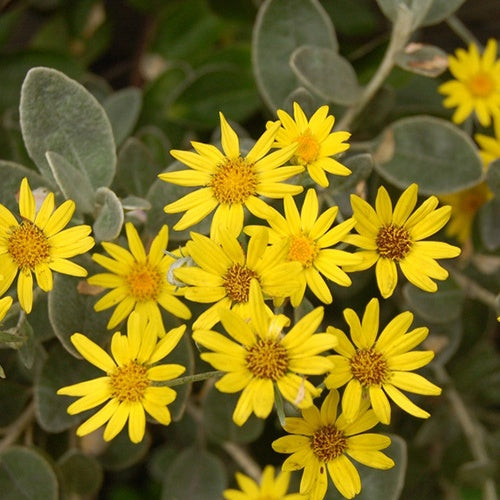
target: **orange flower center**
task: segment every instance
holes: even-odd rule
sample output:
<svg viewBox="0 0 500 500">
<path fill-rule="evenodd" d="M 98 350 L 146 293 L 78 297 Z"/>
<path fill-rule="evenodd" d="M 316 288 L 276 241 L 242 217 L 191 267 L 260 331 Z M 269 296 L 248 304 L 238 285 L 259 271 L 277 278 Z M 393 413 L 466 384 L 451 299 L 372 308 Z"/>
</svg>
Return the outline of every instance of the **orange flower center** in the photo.
<svg viewBox="0 0 500 500">
<path fill-rule="evenodd" d="M 389 259 L 398 261 L 403 259 L 409 252 L 413 244 L 408 230 L 403 227 L 392 224 L 381 228 L 376 238 L 376 243 L 379 255 L 380 255 Z"/>
<path fill-rule="evenodd" d="M 40 228 L 30 221 L 25 220 L 18 226 L 13 228 L 11 233 L 8 238 L 7 249 L 18 268 L 23 269 L 28 269 L 33 270 L 38 264 L 49 262 L 51 255 L 51 247 L 47 237 Z"/>
<path fill-rule="evenodd" d="M 158 269 L 147 262 L 143 263 L 136 262 L 129 273 L 125 278 L 131 295 L 139 302 L 145 302 L 157 299 L 161 291 L 164 280 L 164 276 Z"/>
<path fill-rule="evenodd" d="M 486 98 L 492 95 L 495 89 L 495 82 L 488 73 L 484 72 L 479 72 L 469 80 L 468 85 L 469 90 L 473 96 L 481 98 Z"/>
<path fill-rule="evenodd" d="M 147 388 L 151 385 L 147 373 L 147 369 L 144 365 L 140 364 L 135 361 L 131 361 L 126 365 L 118 367 L 110 376 L 110 380 L 112 392 L 112 397 L 117 399 L 121 403 L 133 403 L 141 401 Z"/>
<path fill-rule="evenodd" d="M 312 239 L 304 235 L 291 238 L 290 246 L 287 257 L 291 261 L 298 261 L 306 268 L 310 267 L 313 263 L 319 252 L 316 242 Z"/>
<path fill-rule="evenodd" d="M 387 362 L 382 354 L 372 349 L 366 350 L 358 350 L 355 355 L 351 358 L 350 363 L 351 371 L 354 377 L 360 382 L 363 387 L 367 387 L 375 385 L 379 386 L 386 381 L 389 373 Z"/>
<path fill-rule="evenodd" d="M 257 176 L 253 164 L 249 163 L 242 156 L 235 159 L 225 158 L 223 163 L 217 167 L 215 174 L 213 174 L 210 186 L 216 199 L 219 203 L 232 204 L 243 204 L 250 196 L 255 194 L 258 181 Z"/>
<path fill-rule="evenodd" d="M 343 432 L 338 429 L 333 425 L 330 424 L 319 428 L 312 436 L 310 440 L 310 445 L 313 452 L 320 461 L 320 462 L 327 463 L 337 458 L 343 454 L 347 447 L 347 440 Z"/>
<path fill-rule="evenodd" d="M 239 303 L 246 303 L 249 297 L 250 283 L 253 278 L 257 278 L 257 274 L 252 270 L 246 267 L 236 263 L 229 268 L 223 277 L 223 285 L 225 288 L 227 296 L 234 302 Z"/>
<path fill-rule="evenodd" d="M 298 147 L 295 154 L 300 163 L 306 165 L 311 163 L 317 160 L 320 149 L 320 145 L 309 129 L 308 129 L 300 135 L 295 139 L 298 143 Z"/>
<path fill-rule="evenodd" d="M 259 339 L 257 343 L 251 346 L 247 349 L 246 362 L 246 366 L 253 375 L 258 378 L 277 380 L 284 376 L 287 372 L 288 368 L 288 357 L 287 350 L 279 343 L 273 340 L 265 340 Z"/>
</svg>

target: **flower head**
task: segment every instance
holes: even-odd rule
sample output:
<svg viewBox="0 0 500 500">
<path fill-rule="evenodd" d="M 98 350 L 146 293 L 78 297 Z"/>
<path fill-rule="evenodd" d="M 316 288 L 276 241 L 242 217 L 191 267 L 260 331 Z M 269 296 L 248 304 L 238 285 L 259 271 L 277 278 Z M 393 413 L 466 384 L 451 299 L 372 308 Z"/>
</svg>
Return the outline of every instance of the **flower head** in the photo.
<svg viewBox="0 0 500 500">
<path fill-rule="evenodd" d="M 194 302 L 215 303 L 198 317 L 193 325 L 193 329 L 209 329 L 220 320 L 220 311 L 224 309 L 233 309 L 239 312 L 242 316 L 247 317 L 250 304 L 250 283 L 254 277 L 266 298 L 285 298 L 295 292 L 299 284 L 296 278 L 301 266 L 297 263 L 283 261 L 286 249 L 283 245 L 268 246 L 268 237 L 267 230 L 263 228 L 258 233 L 249 238 L 246 252 L 234 235 L 225 232 L 221 233 L 219 242 L 197 233 L 191 233 L 191 240 L 186 243 L 186 250 L 197 266 L 185 266 L 174 271 L 175 278 L 189 285 L 183 289 L 186 298 Z"/>
<path fill-rule="evenodd" d="M 322 187 L 327 187 L 329 183 L 325 172 L 343 176 L 349 175 L 352 171 L 331 157 L 347 150 L 350 146 L 345 141 L 352 135 L 346 131 L 331 132 L 335 120 L 333 116 L 328 114 L 328 106 L 321 106 L 308 120 L 304 112 L 298 103 L 294 102 L 293 106 L 294 114 L 293 118 L 283 110 L 276 111 L 282 125 L 276 136 L 274 147 L 285 148 L 292 144 L 298 144 L 293 161 L 306 167 L 311 178 Z M 274 126 L 274 122 L 269 122 L 268 127 Z"/>
<path fill-rule="evenodd" d="M 304 469 L 300 486 L 300 493 L 308 495 L 309 500 L 322 500 L 327 492 L 328 484 L 327 471 L 335 486 L 344 497 L 352 498 L 361 491 L 361 482 L 359 474 L 351 459 L 369 467 L 380 469 L 388 469 L 394 466 L 394 461 L 379 450 L 389 447 L 391 441 L 389 437 L 378 434 L 365 432 L 375 426 L 378 422 L 374 412 L 368 409 L 368 404 L 364 402 L 355 421 L 348 422 L 343 414 L 337 415 L 339 392 L 333 389 L 327 396 L 319 409 L 314 405 L 302 410 L 302 417 L 287 417 L 284 428 L 290 435 L 279 438 L 271 444 L 276 452 L 291 454 L 283 463 L 282 470 L 289 471 Z"/>
<path fill-rule="evenodd" d="M 112 439 L 121 431 L 128 419 L 128 431 L 131 442 L 138 443 L 143 439 L 145 431 L 145 411 L 162 425 L 169 425 L 171 418 L 167 405 L 175 400 L 176 392 L 168 386 L 155 386 L 154 383 L 174 379 L 184 372 L 185 367 L 177 364 L 157 364 L 176 347 L 185 330 L 185 325 L 172 329 L 159 341 L 155 323 L 149 322 L 134 311 L 129 317 L 127 324 L 127 335 L 122 335 L 117 331 L 113 336 L 111 342 L 112 357 L 99 346 L 80 333 L 76 333 L 71 336 L 71 341 L 80 354 L 93 365 L 105 372 L 105 376 L 61 388 L 56 393 L 60 395 L 76 396 L 80 398 L 70 405 L 67 411 L 71 415 L 92 409 L 107 401 L 95 414 L 79 426 L 76 432 L 78 436 L 87 435 L 107 423 L 104 433 L 104 440 L 108 441 Z"/>
<path fill-rule="evenodd" d="M 33 272 L 39 288 L 48 293 L 53 287 L 53 271 L 74 276 L 84 277 L 88 273 L 83 267 L 68 260 L 68 258 L 85 253 L 94 246 L 94 241 L 90 235 L 91 227 L 85 224 L 63 229 L 70 221 L 75 210 L 75 203 L 68 199 L 55 209 L 54 194 L 49 192 L 38 209 L 27 179 L 23 178 L 20 188 L 19 205 L 20 223 L 6 207 L 0 204 L 0 297 L 9 288 L 18 273 L 17 290 L 19 303 L 25 312 L 31 313 L 33 301 Z"/>
<path fill-rule="evenodd" d="M 328 279 L 342 286 L 347 286 L 351 285 L 351 280 L 339 266 L 359 263 L 361 258 L 353 253 L 330 248 L 344 238 L 353 227 L 355 223 L 354 219 L 349 219 L 332 228 L 338 212 L 338 206 L 331 207 L 318 216 L 319 207 L 317 195 L 315 189 L 309 189 L 306 194 L 300 214 L 293 198 L 288 194 L 284 199 L 284 206 L 285 218 L 274 208 L 269 207 L 266 218 L 271 227 L 270 236 L 271 242 L 281 243 L 286 241 L 286 261 L 301 263 L 300 272 L 296 275 L 300 282 L 300 286 L 291 297 L 291 305 L 296 307 L 301 303 L 307 286 L 324 303 L 332 303 L 332 296 L 330 290 L 322 275 Z M 252 233 L 255 227 L 248 226 Z"/>
<path fill-rule="evenodd" d="M 474 111 L 482 126 L 490 126 L 491 118 L 500 113 L 500 60 L 497 60 L 497 41 L 490 38 L 482 55 L 480 55 L 476 44 L 470 44 L 468 51 L 461 49 L 457 49 L 454 56 L 449 56 L 449 70 L 455 78 L 439 86 L 438 91 L 446 96 L 443 105 L 448 108 L 457 108 L 452 117 L 453 123 L 460 124 Z"/>
<path fill-rule="evenodd" d="M 230 489 L 225 490 L 223 494 L 225 500 L 305 500 L 304 496 L 298 493 L 292 494 L 287 494 L 290 480 L 290 472 L 281 472 L 275 477 L 274 467 L 268 464 L 264 469 L 259 483 L 244 474 L 236 472 L 236 480 L 240 490 Z"/>
<path fill-rule="evenodd" d="M 302 318 L 285 334 L 281 331 L 290 322 L 286 316 L 269 314 L 265 307 L 258 282 L 254 279 L 251 284 L 250 314 L 248 319 L 233 311 L 221 311 L 221 322 L 231 339 L 212 330 L 194 330 L 193 340 L 212 351 L 202 353 L 201 358 L 209 363 L 216 369 L 228 372 L 214 384 L 220 392 L 233 393 L 242 391 L 233 413 L 233 420 L 238 425 L 243 425 L 253 411 L 258 418 L 265 418 L 272 412 L 276 389 L 288 401 L 300 408 L 312 405 L 312 398 L 321 393 L 304 376 L 309 375 L 321 375 L 332 368 L 331 362 L 319 354 L 333 347 L 336 341 L 333 335 L 322 333 L 315 333 L 323 318 L 323 307 L 317 308 Z"/>
<path fill-rule="evenodd" d="M 95 311 L 101 311 L 116 306 L 107 326 L 110 329 L 115 327 L 129 315 L 134 310 L 156 324 L 156 328 L 160 335 L 164 335 L 165 331 L 159 306 L 174 315 L 183 319 L 190 319 L 191 313 L 187 306 L 176 296 L 176 287 L 168 282 L 167 275 L 170 266 L 175 262 L 175 258 L 164 252 L 168 243 L 168 226 L 163 226 L 152 242 L 148 255 L 135 228 L 132 223 L 127 223 L 125 228 L 130 252 L 115 243 L 107 242 L 101 244 L 110 257 L 100 254 L 95 254 L 91 257 L 100 265 L 111 272 L 97 274 L 87 279 L 90 284 L 113 289 L 95 303 Z"/>
<path fill-rule="evenodd" d="M 325 380 L 325 385 L 329 388 L 338 388 L 347 384 L 342 399 L 342 408 L 347 421 L 354 421 L 364 399 L 369 399 L 377 418 L 384 424 L 390 424 L 391 409 L 387 396 L 405 411 L 418 418 L 429 418 L 429 413 L 421 409 L 403 394 L 402 390 L 424 395 L 440 395 L 441 389 L 420 375 L 409 372 L 427 365 L 434 357 L 434 351 L 411 351 L 414 347 L 421 343 L 428 335 L 428 328 L 422 327 L 407 332 L 413 320 L 413 314 L 407 311 L 400 314 L 390 321 L 378 337 L 379 321 L 379 302 L 375 297 L 368 304 L 361 321 L 352 309 L 344 309 L 344 317 L 350 328 L 351 342 L 341 330 L 328 326 L 328 331 L 336 336 L 340 342 L 334 349 L 338 354 L 331 356 L 335 368 Z"/>
<path fill-rule="evenodd" d="M 13 300 L 11 296 L 7 296 L 0 299 L 0 321 L 2 321 L 3 320 L 12 304 Z"/>
<path fill-rule="evenodd" d="M 392 295 L 398 280 L 397 265 L 409 281 L 416 286 L 428 292 L 436 292 L 437 286 L 433 279 L 443 280 L 448 277 L 448 271 L 438 264 L 435 259 L 457 257 L 460 253 L 460 248 L 441 242 L 423 240 L 441 229 L 450 218 L 451 206 L 444 206 L 437 209 L 438 197 L 432 196 L 425 200 L 419 208 L 412 213 L 417 201 L 418 185 L 412 184 L 402 194 L 393 210 L 390 198 L 385 188 L 380 186 L 376 197 L 375 210 L 364 200 L 358 196 L 351 194 L 351 202 L 356 223 L 355 228 L 359 234 L 349 235 L 343 240 L 361 248 L 358 253 L 364 260 L 359 264 L 343 266 L 345 271 L 358 271 L 367 269 L 376 263 L 376 275 L 378 287 L 382 296 L 386 298 Z"/>
<path fill-rule="evenodd" d="M 268 154 L 270 150 L 279 127 L 278 122 L 271 126 L 258 140 L 246 156 L 242 156 L 237 135 L 220 112 L 222 151 L 212 145 L 195 142 L 191 143 L 196 152 L 177 150 L 171 150 L 171 155 L 191 169 L 162 173 L 158 177 L 167 182 L 184 186 L 202 186 L 200 190 L 193 191 L 182 198 L 166 205 L 163 210 L 168 213 L 186 212 L 174 227 L 175 230 L 183 230 L 199 222 L 215 209 L 211 227 L 213 233 L 222 229 L 226 229 L 236 236 L 242 231 L 245 206 L 252 214 L 267 204 L 258 197 L 281 198 L 288 193 L 294 195 L 300 193 L 303 188 L 297 185 L 286 184 L 281 182 L 303 171 L 303 166 L 282 166 L 289 160 L 296 148 L 296 144 Z"/>
<path fill-rule="evenodd" d="M 495 160 L 500 159 L 500 114 L 497 119 L 494 120 L 494 137 L 482 134 L 475 134 L 474 137 L 479 146 L 479 154 L 483 162 L 484 169 L 488 169 L 490 163 Z"/>
</svg>

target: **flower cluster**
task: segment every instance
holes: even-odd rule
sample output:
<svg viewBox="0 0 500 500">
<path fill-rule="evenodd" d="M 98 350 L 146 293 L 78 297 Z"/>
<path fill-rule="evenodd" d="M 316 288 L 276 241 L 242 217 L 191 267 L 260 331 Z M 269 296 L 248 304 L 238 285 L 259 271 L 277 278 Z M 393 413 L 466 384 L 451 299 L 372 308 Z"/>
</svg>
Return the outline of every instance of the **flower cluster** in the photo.
<svg viewBox="0 0 500 500">
<path fill-rule="evenodd" d="M 82 437 L 104 426 L 103 440 L 111 440 L 127 425 L 131 442 L 141 442 L 146 433 L 146 414 L 165 426 L 172 422 L 169 406 L 178 396 L 171 386 L 190 381 L 190 375 L 178 380 L 187 367 L 167 361 L 187 331 L 186 323 L 170 329 L 166 326 L 173 318 L 191 322 L 191 302 L 204 309 L 193 318 L 191 337 L 200 351 L 200 358 L 217 370 L 216 390 L 239 395 L 233 414 L 234 423 L 242 427 L 252 415 L 265 420 L 276 409 L 287 435 L 279 438 L 271 445 L 276 452 L 290 454 L 275 480 L 273 467 L 265 468 L 260 485 L 239 473 L 236 480 L 244 493 L 227 489 L 225 498 L 324 498 L 330 479 L 341 494 L 350 499 L 362 490 L 356 463 L 379 469 L 392 468 L 394 461 L 381 451 L 391 445 L 390 437 L 366 431 L 391 421 L 391 401 L 411 415 L 423 419 L 430 416 L 404 393 L 439 396 L 441 389 L 414 371 L 430 363 L 435 353 L 415 349 L 428 335 L 427 327 L 410 329 L 414 315 L 405 311 L 392 318 L 379 334 L 380 300 L 372 297 L 361 317 L 350 307 L 343 311 L 349 334 L 328 323 L 324 306 L 333 303 L 336 286 L 351 287 L 351 273 L 375 267 L 376 284 L 383 300 L 396 293 L 399 269 L 410 284 L 432 293 L 449 274 L 436 260 L 456 257 L 461 249 L 444 242 L 427 240 L 449 222 L 451 206 L 438 207 L 438 198 L 432 195 L 417 206 L 418 186 L 411 183 L 394 205 L 385 187 L 378 188 L 374 208 L 358 194 L 351 194 L 351 210 L 343 213 L 321 191 L 330 184 L 326 174 L 349 176 L 350 170 L 334 158 L 348 149 L 349 132 L 332 132 L 334 120 L 326 105 L 319 108 L 309 120 L 296 102 L 293 117 L 281 109 L 247 154 L 241 152 L 238 136 L 221 113 L 221 147 L 193 141 L 194 151 L 173 150 L 172 155 L 189 169 L 161 172 L 162 181 L 196 189 L 163 207 L 167 213 L 185 212 L 173 229 L 184 230 L 211 216 L 209 235 L 194 231 L 180 249 L 168 251 L 169 229 L 165 224 L 146 245 L 132 222 L 125 223 L 126 244 L 104 241 L 91 259 L 105 270 L 86 280 L 94 293 L 105 293 L 94 302 L 95 312 L 112 309 L 106 328 L 113 330 L 126 323 L 126 335 L 116 332 L 110 337 L 111 356 L 102 346 L 108 342 L 96 342 L 77 332 L 70 340 L 79 354 L 105 375 L 60 388 L 57 394 L 79 398 L 67 407 L 70 415 L 95 410 L 75 431 Z M 20 306 L 29 314 L 33 301 L 33 273 L 41 290 L 52 290 L 52 270 L 84 278 L 88 271 L 67 259 L 89 251 L 94 244 L 87 224 L 64 229 L 71 219 L 76 205 L 67 200 L 54 210 L 54 194 L 48 193 L 38 208 L 27 180 L 22 180 L 19 202 L 20 220 L 0 204 L 0 294 L 6 293 L 18 273 L 17 293 Z M 286 495 L 291 471 L 303 469 L 299 493 Z M 11 296 L 0 299 L 0 320 L 12 304 Z M 283 400 L 301 416 L 285 416 Z M 308 307 L 309 300 L 320 304 Z"/>
</svg>

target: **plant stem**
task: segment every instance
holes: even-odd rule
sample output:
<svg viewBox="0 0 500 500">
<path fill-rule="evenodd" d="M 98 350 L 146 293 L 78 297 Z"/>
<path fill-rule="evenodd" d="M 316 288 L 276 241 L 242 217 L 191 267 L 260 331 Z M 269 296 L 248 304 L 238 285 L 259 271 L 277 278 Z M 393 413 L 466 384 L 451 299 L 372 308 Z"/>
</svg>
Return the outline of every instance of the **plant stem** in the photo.
<svg viewBox="0 0 500 500">
<path fill-rule="evenodd" d="M 336 125 L 335 130 L 349 130 L 353 121 L 365 107 L 377 92 L 390 73 L 394 65 L 396 54 L 404 48 L 412 31 L 413 15 L 408 9 L 401 6 L 398 11 L 397 17 L 394 23 L 389 44 L 380 65 L 371 79 L 364 89 L 358 102 L 348 109 Z"/>
<path fill-rule="evenodd" d="M 436 375 L 437 380 L 440 385 L 444 386 L 443 394 L 447 398 L 456 417 L 461 427 L 473 457 L 477 462 L 487 463 L 491 460 L 486 450 L 483 437 L 481 430 L 470 414 L 458 391 L 453 387 L 451 379 L 444 367 L 438 364 L 434 364 L 433 369 Z M 481 486 L 484 500 L 497 500 L 495 483 L 492 478 L 486 478 Z"/>
<path fill-rule="evenodd" d="M 155 381 L 154 386 L 163 386 L 172 387 L 184 384 L 189 383 L 206 380 L 210 378 L 219 376 L 226 372 L 220 371 L 212 371 L 180 377 L 172 380 L 162 381 Z"/>
<path fill-rule="evenodd" d="M 455 34 L 467 44 L 473 43 L 479 48 L 481 48 L 481 45 L 477 39 L 473 34 L 462 22 L 459 18 L 454 15 L 450 15 L 445 21 Z"/>
<path fill-rule="evenodd" d="M 1 432 L 6 436 L 0 441 L 0 453 L 7 449 L 10 445 L 14 443 L 34 418 L 34 404 L 35 403 L 31 402 L 21 415 L 8 427 Z"/>
<path fill-rule="evenodd" d="M 223 448 L 234 460 L 243 470 L 248 476 L 252 477 L 255 481 L 259 482 L 262 472 L 259 466 L 247 452 L 246 450 L 239 445 L 232 442 L 227 441 L 222 444 Z"/>
<path fill-rule="evenodd" d="M 448 269 L 453 278 L 460 286 L 468 297 L 472 299 L 476 299 L 482 302 L 486 305 L 496 311 L 496 296 L 491 292 L 482 287 L 476 282 L 453 268 L 449 267 Z"/>
</svg>

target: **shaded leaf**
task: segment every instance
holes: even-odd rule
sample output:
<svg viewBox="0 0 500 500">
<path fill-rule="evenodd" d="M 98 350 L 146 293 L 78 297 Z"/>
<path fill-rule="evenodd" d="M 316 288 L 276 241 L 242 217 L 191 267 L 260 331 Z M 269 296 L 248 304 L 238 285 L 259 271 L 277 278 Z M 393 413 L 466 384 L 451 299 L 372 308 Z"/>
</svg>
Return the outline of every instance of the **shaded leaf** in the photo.
<svg viewBox="0 0 500 500">
<path fill-rule="evenodd" d="M 500 198 L 500 159 L 497 159 L 490 164 L 488 169 L 486 173 L 486 181 L 489 187 L 494 194 L 496 198 Z"/>
<path fill-rule="evenodd" d="M 167 470 L 164 479 L 161 500 L 176 500 L 180 498 L 202 498 L 205 500 L 220 500 L 222 493 L 226 487 L 227 483 L 224 466 L 218 457 L 205 450 L 192 447 L 183 450 L 177 457 Z"/>
<path fill-rule="evenodd" d="M 50 464 L 43 455 L 32 448 L 17 446 L 13 446 L 0 453 L 0 488 L 3 500 L 21 500 L 25 499 L 36 500 L 57 500 L 58 496 L 58 486 L 56 474 Z"/>
<path fill-rule="evenodd" d="M 57 464 L 62 483 L 63 490 L 68 495 L 87 495 L 92 496 L 98 493 L 103 481 L 103 473 L 101 465 L 94 457 L 86 455 L 80 451 L 75 449 L 69 449 L 63 456 L 59 458 Z"/>
<path fill-rule="evenodd" d="M 107 114 L 112 127 L 115 144 L 118 146 L 130 135 L 134 128 L 138 119 L 140 113 L 142 102 L 142 93 L 140 89 L 133 87 L 128 87 L 112 94 L 105 99 L 102 104 Z"/>
<path fill-rule="evenodd" d="M 93 187 L 108 186 L 114 177 L 116 163 L 115 146 L 111 126 L 103 108 L 89 92 L 81 85 L 60 72 L 49 68 L 38 67 L 30 70 L 23 83 L 21 90 L 20 117 L 23 137 L 30 156 L 44 176 L 53 179 L 52 172 L 45 156 L 46 151 L 53 151 L 61 155 L 87 177 Z"/>
<path fill-rule="evenodd" d="M 374 154 L 375 166 L 382 177 L 402 189 L 415 181 L 419 186 L 419 194 L 440 194 L 457 192 L 477 184 L 482 179 L 482 165 L 473 141 L 467 134 L 446 120 L 423 115 L 400 119 L 387 127 Z"/>
<path fill-rule="evenodd" d="M 104 452 L 98 458 L 105 469 L 116 471 L 128 468 L 142 460 L 149 450 L 151 445 L 151 437 L 147 431 L 143 439 L 140 443 L 134 444 L 129 440 L 127 424 L 122 431 L 110 442 Z"/>
<path fill-rule="evenodd" d="M 481 238 L 484 244 L 489 251 L 494 251 L 500 248 L 500 227 L 498 222 L 500 219 L 500 200 L 495 197 L 479 208 L 478 215 L 478 225 Z"/>
<path fill-rule="evenodd" d="M 310 90 L 324 100 L 343 105 L 351 105 L 357 101 L 361 92 L 354 69 L 348 61 L 334 50 L 329 48 L 310 46 L 301 46 L 294 51 L 290 58 L 290 65 L 297 78 Z"/>
<path fill-rule="evenodd" d="M 347 176 L 336 176 L 332 187 L 334 192 L 346 192 L 354 188 L 359 182 L 368 178 L 373 169 L 373 164 L 374 164 L 372 155 L 368 153 L 361 153 L 341 158 L 339 161 L 351 170 L 351 174 Z"/>
<path fill-rule="evenodd" d="M 306 45 L 327 48 L 335 51 L 339 49 L 333 24 L 318 0 L 266 0 L 259 9 L 254 26 L 252 38 L 253 67 L 257 86 L 265 103 L 273 112 L 282 106 L 288 95 L 300 86 L 300 82 L 289 66 L 290 57 L 297 48 Z"/>
</svg>

